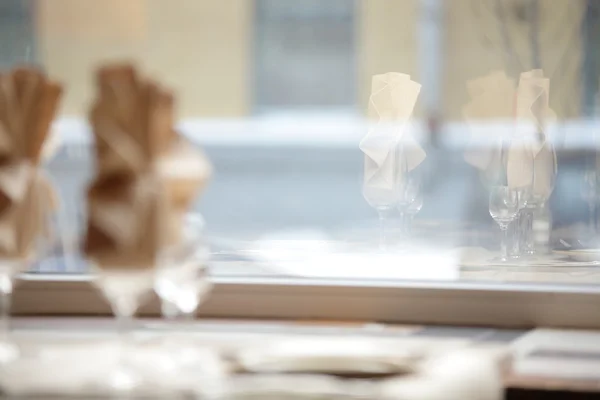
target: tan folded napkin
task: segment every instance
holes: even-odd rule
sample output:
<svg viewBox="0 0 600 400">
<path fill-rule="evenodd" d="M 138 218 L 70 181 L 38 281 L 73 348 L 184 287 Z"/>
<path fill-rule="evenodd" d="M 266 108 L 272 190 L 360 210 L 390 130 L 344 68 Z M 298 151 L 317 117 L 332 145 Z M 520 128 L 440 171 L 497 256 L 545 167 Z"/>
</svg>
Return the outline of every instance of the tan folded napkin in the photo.
<svg viewBox="0 0 600 400">
<path fill-rule="evenodd" d="M 425 159 L 426 155 L 424 151 L 407 131 L 407 125 L 414 109 L 420 91 L 421 85 L 411 80 L 409 75 L 398 73 L 391 72 L 380 75 L 374 75 L 372 79 L 372 90 L 369 102 L 368 115 L 373 124 L 365 138 L 361 142 L 359 147 L 365 154 L 364 184 L 376 188 L 388 189 L 394 186 L 397 167 L 395 150 L 399 143 L 404 146 L 408 171 L 414 169 Z"/>
<path fill-rule="evenodd" d="M 98 175 L 123 174 L 135 175 L 148 171 L 159 157 L 168 152 L 177 134 L 173 131 L 174 115 L 174 99 L 172 94 L 151 81 L 140 78 L 134 68 L 128 65 L 103 67 L 98 71 L 97 78 L 98 95 L 90 114 L 90 121 L 94 130 L 97 167 Z"/>
<path fill-rule="evenodd" d="M 210 164 L 202 154 L 177 135 L 173 128 L 174 98 L 172 94 L 155 83 L 140 77 L 131 65 L 102 67 L 98 73 L 98 96 L 92 108 L 90 116 L 96 142 L 97 175 L 88 192 L 88 229 L 85 244 L 85 253 L 101 268 L 142 269 L 155 267 L 164 251 L 178 243 L 182 235 L 182 218 L 196 195 L 205 185 L 211 173 Z"/>
<path fill-rule="evenodd" d="M 15 69 L 7 73 L 0 74 L 0 257 L 18 259 L 33 257 L 36 240 L 41 234 L 48 233 L 47 221 L 49 214 L 56 206 L 57 199 L 50 184 L 38 168 L 42 156 L 42 152 L 62 91 L 59 85 L 48 80 L 44 74 L 36 69 L 23 67 Z"/>
</svg>

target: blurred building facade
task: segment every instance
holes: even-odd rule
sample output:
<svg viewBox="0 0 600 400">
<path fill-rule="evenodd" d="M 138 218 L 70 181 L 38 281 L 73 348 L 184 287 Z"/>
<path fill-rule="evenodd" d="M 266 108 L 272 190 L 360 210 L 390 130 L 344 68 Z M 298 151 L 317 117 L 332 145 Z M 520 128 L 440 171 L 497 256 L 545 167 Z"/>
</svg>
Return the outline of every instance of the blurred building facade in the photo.
<svg viewBox="0 0 600 400">
<path fill-rule="evenodd" d="M 253 0 L 112 0 L 92 1 L 70 0 L 31 0 L 33 43 L 37 61 L 44 65 L 50 74 L 65 83 L 68 90 L 62 109 L 63 115 L 83 115 L 87 110 L 93 88 L 92 72 L 100 62 L 111 60 L 132 60 L 141 62 L 147 71 L 160 78 L 177 90 L 181 116 L 218 118 L 243 117 L 266 111 L 306 110 L 347 110 L 358 112 L 365 110 L 372 75 L 389 71 L 408 72 L 425 86 L 430 79 L 423 71 L 437 71 L 441 83 L 439 112 L 445 120 L 461 120 L 461 108 L 468 100 L 465 81 L 501 68 L 512 76 L 535 67 L 542 67 L 551 79 L 551 104 L 561 118 L 577 118 L 582 112 L 585 86 L 583 71 L 590 46 L 583 33 L 589 2 L 585 0 L 538 0 L 536 10 L 529 8 L 530 0 L 437 0 L 442 13 L 437 67 L 424 69 L 420 64 L 429 45 L 419 34 L 419 24 L 423 24 L 423 0 Z M 16 60 L 27 59 L 26 50 L 13 49 L 11 54 Z M 600 72 L 593 66 L 586 79 L 597 82 Z"/>
</svg>

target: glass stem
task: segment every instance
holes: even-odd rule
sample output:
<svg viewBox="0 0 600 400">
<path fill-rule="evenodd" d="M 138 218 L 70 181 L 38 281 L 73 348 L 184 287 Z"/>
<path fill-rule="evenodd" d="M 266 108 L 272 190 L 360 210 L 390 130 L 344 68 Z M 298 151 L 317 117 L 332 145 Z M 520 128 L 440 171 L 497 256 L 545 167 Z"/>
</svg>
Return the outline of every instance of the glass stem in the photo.
<svg viewBox="0 0 600 400">
<path fill-rule="evenodd" d="M 528 208 L 525 213 L 526 220 L 524 226 L 524 231 L 525 229 L 524 235 L 525 251 L 531 255 L 534 251 L 535 247 L 534 242 L 533 221 L 533 217 L 534 209 Z"/>
<path fill-rule="evenodd" d="M 129 296 L 121 296 L 115 300 L 114 307 L 115 307 L 114 312 L 117 322 L 117 329 L 119 345 L 120 349 L 118 357 L 119 357 L 119 361 L 118 365 L 122 366 L 127 365 L 129 358 L 129 348 L 133 341 L 133 321 L 136 309 L 137 309 L 136 301 Z"/>
<path fill-rule="evenodd" d="M 509 239 L 508 237 L 509 245 L 509 256 L 512 258 L 518 258 L 521 254 L 521 250 L 520 241 L 523 235 L 523 226 L 525 216 L 524 215 L 524 210 L 520 210 L 514 221 L 510 223 L 508 228 L 509 232 Z"/>
<path fill-rule="evenodd" d="M 13 287 L 13 283 L 11 277 L 7 274 L 2 274 L 0 277 L 0 293 L 1 297 L 0 304 L 1 309 L 0 310 L 0 342 L 8 342 L 10 333 L 10 321 L 11 303 Z"/>
</svg>

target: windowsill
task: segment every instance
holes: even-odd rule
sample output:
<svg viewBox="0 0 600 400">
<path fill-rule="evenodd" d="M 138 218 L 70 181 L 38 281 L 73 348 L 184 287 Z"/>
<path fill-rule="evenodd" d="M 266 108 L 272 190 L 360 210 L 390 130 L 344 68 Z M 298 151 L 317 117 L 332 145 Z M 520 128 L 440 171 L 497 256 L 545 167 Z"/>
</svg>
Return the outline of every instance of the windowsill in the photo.
<svg viewBox="0 0 600 400">
<path fill-rule="evenodd" d="M 515 327 L 555 326 L 600 329 L 600 314 L 596 311 L 600 288 L 592 286 L 578 287 L 563 285 L 508 285 L 484 283 L 450 282 L 371 282 L 343 280 L 307 280 L 276 278 L 229 278 L 219 277 L 214 279 L 214 289 L 206 303 L 201 306 L 198 316 L 226 318 L 261 318 L 355 320 L 367 320 L 389 322 Z M 29 276 L 18 282 L 14 297 L 14 313 L 20 315 L 111 315 L 110 308 L 93 284 L 91 276 Z M 157 316 L 160 312 L 159 301 L 154 297 L 140 310 L 140 315 Z"/>
</svg>

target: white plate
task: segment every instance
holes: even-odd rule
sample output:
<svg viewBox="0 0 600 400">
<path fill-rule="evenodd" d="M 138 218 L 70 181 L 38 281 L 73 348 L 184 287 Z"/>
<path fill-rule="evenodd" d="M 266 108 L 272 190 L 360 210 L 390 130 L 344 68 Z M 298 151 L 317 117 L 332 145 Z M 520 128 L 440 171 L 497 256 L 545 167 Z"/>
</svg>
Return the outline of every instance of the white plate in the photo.
<svg viewBox="0 0 600 400">
<path fill-rule="evenodd" d="M 248 349 L 240 353 L 237 361 L 244 370 L 257 373 L 321 373 L 337 375 L 376 375 L 399 374 L 411 372 L 416 366 L 417 361 L 425 355 L 417 349 L 391 349 L 386 346 L 380 346 L 371 341 L 341 339 L 335 340 L 298 340 L 286 341 L 262 348 L 256 349 Z"/>
<path fill-rule="evenodd" d="M 552 252 L 556 254 L 576 261 L 589 262 L 598 262 L 600 265 L 600 248 L 592 248 L 588 249 L 564 250 L 556 250 Z"/>
</svg>

